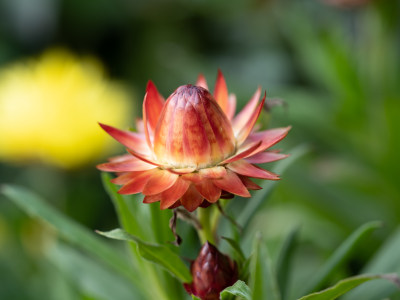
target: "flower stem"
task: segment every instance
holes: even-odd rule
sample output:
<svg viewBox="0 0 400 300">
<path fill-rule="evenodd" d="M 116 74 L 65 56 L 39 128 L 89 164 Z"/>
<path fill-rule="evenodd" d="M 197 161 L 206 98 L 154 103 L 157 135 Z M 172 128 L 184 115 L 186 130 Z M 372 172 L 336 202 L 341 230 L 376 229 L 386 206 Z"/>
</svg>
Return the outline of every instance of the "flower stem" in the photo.
<svg viewBox="0 0 400 300">
<path fill-rule="evenodd" d="M 202 227 L 198 230 L 198 234 L 200 239 L 201 244 L 203 244 L 207 241 L 215 245 L 215 239 L 212 228 L 212 223 L 211 225 L 212 220 L 211 218 L 213 210 L 213 206 L 209 206 L 211 207 L 203 208 L 199 208 L 198 211 L 198 216 L 201 226 Z"/>
</svg>

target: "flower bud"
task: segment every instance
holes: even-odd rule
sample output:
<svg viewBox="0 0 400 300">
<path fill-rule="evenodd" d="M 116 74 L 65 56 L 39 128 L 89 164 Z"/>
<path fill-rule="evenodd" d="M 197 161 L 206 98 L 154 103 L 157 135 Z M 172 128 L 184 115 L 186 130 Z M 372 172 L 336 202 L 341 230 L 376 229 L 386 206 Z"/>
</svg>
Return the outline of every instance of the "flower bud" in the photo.
<svg viewBox="0 0 400 300">
<path fill-rule="evenodd" d="M 198 256 L 191 266 L 191 271 L 193 278 L 192 283 L 188 284 L 185 283 L 184 286 L 188 293 L 196 296 L 203 300 L 218 300 L 221 291 L 227 287 L 233 285 L 238 279 L 238 271 L 236 262 L 232 261 L 229 257 L 219 252 L 217 248 L 210 243 L 206 242 L 202 247 Z"/>
</svg>

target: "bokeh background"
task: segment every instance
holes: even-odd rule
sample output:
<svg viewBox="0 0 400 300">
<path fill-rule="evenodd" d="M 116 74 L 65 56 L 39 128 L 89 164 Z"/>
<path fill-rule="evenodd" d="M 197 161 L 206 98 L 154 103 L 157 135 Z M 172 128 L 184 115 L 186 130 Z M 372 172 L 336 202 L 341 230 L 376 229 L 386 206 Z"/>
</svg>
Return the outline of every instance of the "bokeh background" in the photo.
<svg viewBox="0 0 400 300">
<path fill-rule="evenodd" d="M 385 225 L 361 245 L 346 265 L 335 275 L 337 279 L 360 272 L 365 264 L 396 230 L 400 220 L 400 120 L 400 2 L 385 0 L 368 1 L 352 0 L 219 0 L 135 0 L 0 0 L 0 183 L 14 183 L 29 187 L 50 201 L 53 206 L 89 228 L 107 230 L 117 227 L 117 219 L 111 203 L 103 189 L 96 165 L 111 154 L 121 153 L 122 149 L 98 128 L 97 121 L 128 128 L 141 113 L 141 105 L 147 80 L 153 80 L 162 94 L 167 97 L 179 85 L 193 83 L 201 71 L 212 87 L 219 67 L 223 71 L 230 91 L 236 93 L 241 108 L 260 84 L 265 89 L 272 105 L 263 113 L 262 123 L 271 127 L 292 125 L 293 129 L 280 147 L 287 153 L 300 144 L 310 150 L 287 170 L 268 201 L 252 222 L 252 230 L 261 230 L 273 250 L 292 228 L 301 226 L 301 243 L 293 279 L 306 277 L 357 227 L 367 221 L 381 220 Z M 61 262 L 45 257 L 43 250 L 57 238 L 51 229 L 28 217 L 10 202 L 0 198 L 0 299 L 94 299 L 81 291 L 63 275 Z"/>
</svg>

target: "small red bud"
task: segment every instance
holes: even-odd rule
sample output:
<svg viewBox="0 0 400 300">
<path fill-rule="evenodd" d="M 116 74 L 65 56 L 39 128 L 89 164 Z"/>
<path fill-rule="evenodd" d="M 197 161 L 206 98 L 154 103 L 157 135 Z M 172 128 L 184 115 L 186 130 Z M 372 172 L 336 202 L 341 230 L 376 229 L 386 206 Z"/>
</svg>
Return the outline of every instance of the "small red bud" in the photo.
<svg viewBox="0 0 400 300">
<path fill-rule="evenodd" d="M 236 262 L 232 261 L 229 257 L 219 252 L 217 248 L 210 243 L 206 242 L 202 247 L 198 256 L 191 266 L 191 271 L 193 278 L 193 282 L 189 284 L 185 283 L 184 286 L 188 293 L 196 296 L 203 300 L 218 300 L 220 292 L 229 286 L 233 285 L 238 279 L 238 271 Z"/>
</svg>

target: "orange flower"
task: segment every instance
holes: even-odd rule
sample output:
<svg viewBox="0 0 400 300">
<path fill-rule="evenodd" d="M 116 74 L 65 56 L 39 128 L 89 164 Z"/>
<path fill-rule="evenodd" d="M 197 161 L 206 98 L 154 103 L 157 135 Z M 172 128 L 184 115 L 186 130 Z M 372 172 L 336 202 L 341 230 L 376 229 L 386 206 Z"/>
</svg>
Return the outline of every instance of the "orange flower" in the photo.
<svg viewBox="0 0 400 300">
<path fill-rule="evenodd" d="M 288 156 L 274 151 L 264 151 L 286 137 L 290 127 L 279 128 L 257 132 L 252 131 L 258 117 L 264 105 L 265 97 L 259 102 L 261 91 L 260 87 L 241 112 L 235 116 L 236 98 L 233 94 L 228 95 L 225 79 L 219 70 L 213 97 L 209 92 L 205 78 L 200 75 L 195 86 L 191 85 L 181 86 L 165 101 L 151 81 L 148 83 L 143 105 L 143 120 L 138 120 L 137 125 L 138 132 L 124 131 L 103 124 L 99 125 L 117 141 L 127 147 L 129 154 L 110 159 L 110 162 L 98 165 L 99 170 L 119 173 L 118 177 L 111 181 L 122 186 L 119 194 L 132 194 L 141 193 L 145 194 L 144 203 L 160 202 L 161 209 L 172 208 L 182 205 L 189 211 L 193 211 L 200 206 L 206 207 L 222 198 L 231 198 L 234 194 L 243 197 L 250 197 L 249 190 L 262 189 L 248 178 L 250 177 L 272 180 L 279 180 L 278 175 L 258 167 L 253 164 L 270 162 L 282 159 Z"/>
</svg>

